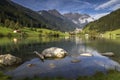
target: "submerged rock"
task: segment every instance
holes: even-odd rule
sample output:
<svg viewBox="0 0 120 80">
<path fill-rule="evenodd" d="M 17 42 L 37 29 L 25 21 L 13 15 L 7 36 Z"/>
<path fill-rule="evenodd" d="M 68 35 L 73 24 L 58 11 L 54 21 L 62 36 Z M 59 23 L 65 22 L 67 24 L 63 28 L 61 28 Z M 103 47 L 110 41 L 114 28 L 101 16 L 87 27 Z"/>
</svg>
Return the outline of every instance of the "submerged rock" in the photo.
<svg viewBox="0 0 120 80">
<path fill-rule="evenodd" d="M 83 53 L 79 55 L 82 56 L 86 56 L 90 57 L 94 55 L 90 53 Z"/>
<path fill-rule="evenodd" d="M 70 63 L 77 63 L 81 61 L 78 59 L 74 59 L 70 61 L 72 62 Z"/>
<path fill-rule="evenodd" d="M 68 54 L 67 51 L 64 50 L 64 49 L 56 47 L 50 47 L 52 48 L 48 48 L 44 50 L 43 51 L 41 54 L 36 51 L 33 52 L 35 53 L 43 60 L 46 58 L 62 58 L 66 56 Z"/>
<path fill-rule="evenodd" d="M 51 68 L 55 68 L 57 66 L 53 63 L 50 63 L 49 66 Z"/>
<path fill-rule="evenodd" d="M 100 53 L 104 56 L 110 56 L 111 57 L 115 55 L 113 52 L 107 52 L 105 53 Z"/>
<path fill-rule="evenodd" d="M 4 55 L 0 55 L 0 64 L 6 66 L 11 66 L 12 65 L 21 63 L 23 61 L 21 59 L 10 54 L 6 54 Z"/>
<path fill-rule="evenodd" d="M 27 67 L 34 67 L 36 65 L 34 64 L 27 64 Z"/>
</svg>

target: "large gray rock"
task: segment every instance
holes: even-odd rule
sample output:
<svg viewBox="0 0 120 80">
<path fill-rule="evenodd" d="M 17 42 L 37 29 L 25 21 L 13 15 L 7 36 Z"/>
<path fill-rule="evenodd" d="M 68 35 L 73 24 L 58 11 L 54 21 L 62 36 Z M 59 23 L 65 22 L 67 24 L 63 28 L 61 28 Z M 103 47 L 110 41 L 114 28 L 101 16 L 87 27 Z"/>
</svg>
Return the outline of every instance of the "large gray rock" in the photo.
<svg viewBox="0 0 120 80">
<path fill-rule="evenodd" d="M 21 63 L 23 61 L 21 59 L 10 54 L 6 54 L 4 55 L 0 55 L 0 63 L 1 65 L 10 66 L 12 65 Z"/>
<path fill-rule="evenodd" d="M 52 48 L 48 48 L 42 51 L 44 52 L 40 53 L 46 57 L 51 57 L 60 58 L 64 57 L 68 54 L 64 49 L 56 47 L 50 47 Z"/>
<path fill-rule="evenodd" d="M 52 48 L 48 48 L 44 50 L 43 50 L 41 54 L 36 51 L 33 52 L 35 53 L 39 56 L 41 60 L 44 60 L 46 58 L 62 58 L 66 56 L 68 54 L 67 51 L 64 50 L 64 49 L 56 47 L 50 47 Z"/>
</svg>

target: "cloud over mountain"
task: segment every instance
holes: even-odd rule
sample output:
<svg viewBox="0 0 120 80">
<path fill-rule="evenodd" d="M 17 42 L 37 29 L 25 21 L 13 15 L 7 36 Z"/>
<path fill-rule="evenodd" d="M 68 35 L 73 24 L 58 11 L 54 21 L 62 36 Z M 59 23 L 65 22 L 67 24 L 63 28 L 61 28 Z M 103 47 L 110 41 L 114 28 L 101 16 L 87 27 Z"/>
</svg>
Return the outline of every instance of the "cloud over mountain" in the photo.
<svg viewBox="0 0 120 80">
<path fill-rule="evenodd" d="M 119 4 L 120 4 L 120 0 L 110 0 L 106 2 L 102 4 L 101 4 L 97 7 L 94 9 L 97 10 L 108 8 L 111 8 L 111 5 L 113 7 Z M 117 9 L 119 7 L 120 9 L 120 6 L 117 6 Z"/>
</svg>

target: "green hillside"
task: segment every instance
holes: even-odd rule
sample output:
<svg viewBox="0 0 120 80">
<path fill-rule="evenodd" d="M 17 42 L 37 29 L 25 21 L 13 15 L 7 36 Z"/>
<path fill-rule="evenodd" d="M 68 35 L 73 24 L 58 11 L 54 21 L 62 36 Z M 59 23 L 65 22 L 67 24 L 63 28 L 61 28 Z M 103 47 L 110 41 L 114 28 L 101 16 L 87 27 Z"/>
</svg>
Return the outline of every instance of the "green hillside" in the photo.
<svg viewBox="0 0 120 80">
<path fill-rule="evenodd" d="M 30 27 L 46 27 L 47 24 L 45 23 L 45 19 L 37 13 L 27 8 L 21 6 L 12 2 L 13 1 L 7 0 L 0 0 L 0 24 L 6 27 L 13 28 L 17 28 L 25 26 Z"/>
<path fill-rule="evenodd" d="M 89 32 L 90 31 L 94 31 L 98 32 L 103 33 L 107 31 L 112 31 L 118 29 L 120 29 L 120 9 L 117 10 L 101 18 L 100 19 L 90 23 L 87 25 L 86 26 L 85 28 L 84 26 L 84 31 Z"/>
<path fill-rule="evenodd" d="M 14 33 L 14 30 L 10 28 L 5 28 L 7 27 L 0 26 L 0 38 L 3 37 L 49 37 L 47 36 L 52 37 L 61 37 L 67 35 L 65 33 L 58 31 L 51 30 L 42 28 L 32 28 L 24 27 L 19 29 L 20 32 Z"/>
<path fill-rule="evenodd" d="M 25 27 L 34 28 L 45 28 L 55 30 L 64 31 L 68 31 L 75 30 L 73 29 L 77 26 L 71 21 L 67 20 L 60 17 L 58 17 L 47 12 L 43 12 L 43 14 L 41 15 L 36 11 L 34 11 L 25 7 L 22 6 L 18 4 L 13 2 L 10 0 L 0 0 L 0 25 L 8 28 L 16 29 Z"/>
</svg>

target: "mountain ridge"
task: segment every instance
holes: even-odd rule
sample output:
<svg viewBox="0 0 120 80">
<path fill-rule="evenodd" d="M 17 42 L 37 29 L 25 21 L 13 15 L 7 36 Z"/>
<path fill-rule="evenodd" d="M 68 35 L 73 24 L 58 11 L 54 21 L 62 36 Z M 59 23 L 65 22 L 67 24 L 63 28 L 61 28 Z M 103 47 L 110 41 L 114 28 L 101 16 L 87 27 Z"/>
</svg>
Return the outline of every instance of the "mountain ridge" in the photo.
<svg viewBox="0 0 120 80">
<path fill-rule="evenodd" d="M 46 13 L 50 13 L 50 15 L 57 17 L 63 20 L 63 21 L 67 21 L 71 23 L 74 23 L 75 26 L 77 26 L 73 28 L 82 28 L 87 24 L 92 21 L 94 21 L 94 17 L 93 19 L 90 15 L 86 14 L 74 13 L 69 13 L 61 14 L 58 10 L 54 9 L 50 10 L 42 10 L 38 11 L 40 15 L 41 14 L 42 16 L 42 11 L 46 11 Z M 47 17 L 45 15 L 42 17 Z M 54 21 L 53 20 L 53 22 L 54 22 Z"/>
<path fill-rule="evenodd" d="M 93 19 L 90 15 L 86 14 L 74 13 L 67 13 L 63 14 L 66 18 L 71 19 L 75 24 L 79 25 L 79 28 L 83 28 L 84 26 L 90 22 L 94 21 L 94 17 Z"/>
<path fill-rule="evenodd" d="M 74 29 L 79 27 L 80 29 L 80 25 L 76 24 L 70 19 L 69 19 L 59 12 L 60 11 L 54 10 L 56 9 L 46 11 L 46 10 L 39 11 L 39 12 L 31 10 L 31 9 L 24 7 L 10 0 L 0 0 L 1 1 L 0 4 L 0 24 L 5 26 L 8 27 L 12 28 L 16 29 L 15 28 L 25 27 L 38 28 L 36 27 L 41 28 L 45 28 L 55 30 L 66 31 L 70 31 L 74 30 Z M 41 13 L 43 12 L 44 14 Z"/>
<path fill-rule="evenodd" d="M 116 10 L 105 16 L 104 16 L 97 20 L 88 24 L 84 27 L 84 30 L 93 30 L 99 32 L 114 31 L 112 30 L 120 29 L 120 9 L 118 9 Z"/>
<path fill-rule="evenodd" d="M 55 14 L 53 15 L 51 11 L 49 9 L 49 13 L 45 13 L 49 15 L 44 15 L 47 16 L 48 16 L 48 17 L 47 19 L 47 17 L 44 17 L 44 16 L 39 14 L 39 13 L 28 8 L 22 6 L 13 2 L 14 1 L 8 0 L 0 0 L 1 1 L 0 4 L 0 24 L 7 27 L 14 28 L 14 29 L 16 28 L 25 27 L 23 26 L 27 27 L 36 28 L 34 27 L 45 28 L 54 30 L 67 31 L 71 31 L 75 29 L 76 25 L 73 23 L 64 19 L 62 15 L 58 14 L 60 13 L 56 11 L 56 16 L 54 16 Z M 17 24 L 18 26 L 16 27 L 15 25 Z M 48 19 L 49 17 L 52 17 L 49 19 Z M 57 18 L 58 22 L 56 20 Z M 54 21 L 52 20 L 55 19 Z M 12 27 L 11 25 L 12 23 Z M 59 15 L 61 16 L 58 16 Z"/>
<path fill-rule="evenodd" d="M 60 13 L 56 10 L 54 9 L 52 10 L 42 10 L 38 11 L 39 14 L 51 23 L 51 24 L 56 25 L 58 26 L 59 30 L 63 29 L 64 30 L 69 30 L 67 31 L 73 30 L 78 27 L 76 24 L 75 24 L 70 20 L 66 18 Z M 62 28 L 62 26 L 63 26 L 63 27 Z"/>
<path fill-rule="evenodd" d="M 10 0 L 0 0 L 1 1 L 0 4 L 0 13 L 1 11 L 0 15 L 1 23 L 4 24 L 5 24 L 5 22 L 7 19 L 15 23 L 18 22 L 19 22 L 20 25 L 30 27 L 35 26 L 33 27 L 37 26 L 35 27 L 41 27 L 41 25 L 45 25 L 45 19 L 42 19 L 44 18 L 37 13 L 28 8 L 22 6 L 13 2 Z"/>
</svg>

